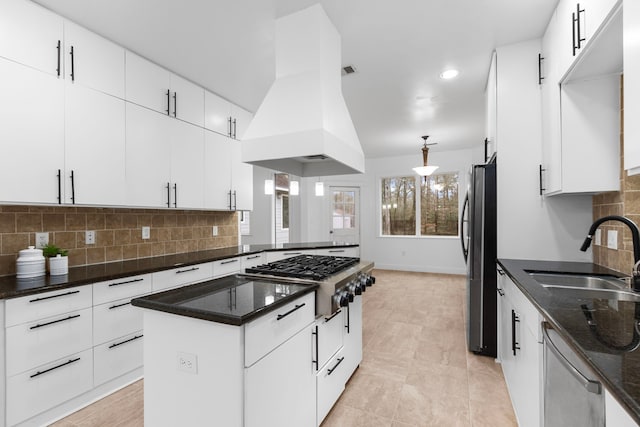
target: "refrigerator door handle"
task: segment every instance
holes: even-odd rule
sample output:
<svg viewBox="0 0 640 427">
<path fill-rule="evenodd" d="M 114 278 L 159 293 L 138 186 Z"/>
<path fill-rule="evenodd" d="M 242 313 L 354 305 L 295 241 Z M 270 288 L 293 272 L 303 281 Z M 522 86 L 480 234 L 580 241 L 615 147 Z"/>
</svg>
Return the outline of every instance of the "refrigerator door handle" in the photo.
<svg viewBox="0 0 640 427">
<path fill-rule="evenodd" d="M 467 192 L 463 206 L 460 218 L 460 235 L 462 251 L 465 262 L 466 263 L 468 262 L 469 242 L 468 230 L 469 222 L 468 216 L 469 214 L 469 193 Z M 465 213 L 467 214 L 467 218 L 465 218 Z"/>
</svg>

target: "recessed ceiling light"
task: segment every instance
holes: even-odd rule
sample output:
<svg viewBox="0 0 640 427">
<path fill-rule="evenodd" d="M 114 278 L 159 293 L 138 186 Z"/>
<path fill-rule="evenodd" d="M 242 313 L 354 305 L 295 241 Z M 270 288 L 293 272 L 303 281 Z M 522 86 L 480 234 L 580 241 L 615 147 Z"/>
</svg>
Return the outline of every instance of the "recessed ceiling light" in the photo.
<svg viewBox="0 0 640 427">
<path fill-rule="evenodd" d="M 440 74 L 440 78 L 445 79 L 452 79 L 459 75 L 459 71 L 454 69 L 450 69 L 445 71 Z"/>
</svg>

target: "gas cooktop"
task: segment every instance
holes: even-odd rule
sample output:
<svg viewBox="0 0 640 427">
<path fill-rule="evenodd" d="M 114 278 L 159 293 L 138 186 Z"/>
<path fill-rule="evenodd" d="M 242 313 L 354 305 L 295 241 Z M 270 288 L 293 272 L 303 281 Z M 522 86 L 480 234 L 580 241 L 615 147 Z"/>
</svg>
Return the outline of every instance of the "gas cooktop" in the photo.
<svg viewBox="0 0 640 427">
<path fill-rule="evenodd" d="M 323 280 L 330 276 L 339 272 L 359 262 L 360 258 L 310 255 L 302 255 L 266 264 L 259 265 L 255 267 L 246 269 L 246 273 L 255 274 L 261 274 L 273 276 L 286 277 L 314 280 Z"/>
</svg>

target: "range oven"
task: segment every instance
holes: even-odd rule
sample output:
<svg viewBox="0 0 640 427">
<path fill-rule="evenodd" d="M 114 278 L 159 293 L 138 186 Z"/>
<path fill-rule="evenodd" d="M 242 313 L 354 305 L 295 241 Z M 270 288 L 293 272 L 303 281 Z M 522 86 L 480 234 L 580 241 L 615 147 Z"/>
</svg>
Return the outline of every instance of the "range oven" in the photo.
<svg viewBox="0 0 640 427">
<path fill-rule="evenodd" d="M 311 255 L 300 255 L 294 257 L 246 269 L 244 276 L 266 278 L 276 278 L 280 280 L 292 281 L 298 283 L 310 283 L 319 284 L 316 301 L 316 315 L 330 316 L 343 307 L 347 307 L 354 299 L 354 295 L 360 295 L 366 291 L 367 286 L 372 286 L 375 282 L 375 278 L 370 274 L 374 266 L 372 262 L 362 261 L 358 258 Z"/>
</svg>

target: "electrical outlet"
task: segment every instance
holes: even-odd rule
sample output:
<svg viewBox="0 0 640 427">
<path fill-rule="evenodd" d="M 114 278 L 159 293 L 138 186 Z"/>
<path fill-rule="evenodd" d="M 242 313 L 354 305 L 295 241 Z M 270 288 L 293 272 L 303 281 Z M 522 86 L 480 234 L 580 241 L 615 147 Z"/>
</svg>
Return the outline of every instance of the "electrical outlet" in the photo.
<svg viewBox="0 0 640 427">
<path fill-rule="evenodd" d="M 193 354 L 181 352 L 177 352 L 177 369 L 191 374 L 197 374 L 197 355 Z"/>
<path fill-rule="evenodd" d="M 142 239 L 150 239 L 150 227 L 148 226 L 143 226 L 142 229 Z"/>
<path fill-rule="evenodd" d="M 212 236 L 218 236 L 218 226 L 213 226 L 212 229 Z"/>
<path fill-rule="evenodd" d="M 599 247 L 602 243 L 602 236 L 601 229 L 597 229 L 595 233 L 595 245 L 599 245 Z"/>
<path fill-rule="evenodd" d="M 35 233 L 35 240 L 36 248 L 40 249 L 46 246 L 49 242 L 49 233 Z"/>
<path fill-rule="evenodd" d="M 85 234 L 85 242 L 87 245 L 96 244 L 95 231 L 86 231 Z"/>
<path fill-rule="evenodd" d="M 609 230 L 607 233 L 607 246 L 608 248 L 617 250 L 618 248 L 618 231 L 616 230 Z"/>
</svg>

